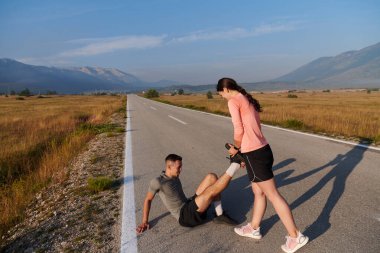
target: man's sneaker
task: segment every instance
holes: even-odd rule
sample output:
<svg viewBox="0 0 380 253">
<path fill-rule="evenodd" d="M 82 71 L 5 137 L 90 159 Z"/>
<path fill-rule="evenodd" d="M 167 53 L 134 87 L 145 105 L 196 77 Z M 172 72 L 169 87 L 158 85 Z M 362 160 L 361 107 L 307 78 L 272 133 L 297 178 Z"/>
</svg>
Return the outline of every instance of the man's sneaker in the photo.
<svg viewBox="0 0 380 253">
<path fill-rule="evenodd" d="M 238 223 L 227 214 L 224 211 L 223 214 L 215 217 L 213 220 L 214 223 L 220 224 L 224 224 L 234 226 L 238 224 Z"/>
<path fill-rule="evenodd" d="M 250 223 L 248 223 L 248 224 L 239 228 L 234 228 L 235 233 L 236 233 L 241 236 L 248 237 L 259 240 L 260 238 L 261 240 L 262 236 L 260 232 L 260 227 L 256 228 L 258 229 L 253 229 Z"/>
<path fill-rule="evenodd" d="M 245 161 L 240 151 L 237 152 L 239 153 L 237 153 L 233 156 L 230 155 L 229 157 L 230 163 L 236 163 L 240 164 Z M 230 148 L 229 143 L 226 143 L 225 146 L 228 151 Z M 238 149 L 234 146 L 237 151 Z"/>
<path fill-rule="evenodd" d="M 297 238 L 293 238 L 289 236 L 286 236 L 286 242 L 285 244 L 281 246 L 282 250 L 287 253 L 291 253 L 295 252 L 302 247 L 307 244 L 307 243 L 309 239 L 308 237 L 299 232 Z"/>
</svg>

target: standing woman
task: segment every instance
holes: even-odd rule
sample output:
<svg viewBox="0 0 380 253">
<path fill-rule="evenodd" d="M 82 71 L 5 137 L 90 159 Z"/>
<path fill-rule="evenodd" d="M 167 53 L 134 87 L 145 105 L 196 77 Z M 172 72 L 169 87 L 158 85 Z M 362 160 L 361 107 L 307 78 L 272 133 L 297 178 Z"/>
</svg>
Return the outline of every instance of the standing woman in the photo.
<svg viewBox="0 0 380 253">
<path fill-rule="evenodd" d="M 217 88 L 218 93 L 228 101 L 228 106 L 234 128 L 234 144 L 238 149 L 237 151 L 232 145 L 228 152 L 233 156 L 240 150 L 244 158 L 248 176 L 251 183 L 253 192 L 255 196 L 254 200 L 252 221 L 246 225 L 239 228 L 235 228 L 235 232 L 239 235 L 256 239 L 261 239 L 260 224 L 266 209 L 267 203 L 267 197 L 273 205 L 288 233 L 286 237 L 286 243 L 280 247 L 287 253 L 294 252 L 306 244 L 309 239 L 299 231 L 295 224 L 293 216 L 288 204 L 277 189 L 272 170 L 273 160 L 273 156 L 272 151 L 261 130 L 261 125 L 259 115 L 261 108 L 259 102 L 250 95 L 231 78 L 223 78 L 218 81 Z"/>
</svg>

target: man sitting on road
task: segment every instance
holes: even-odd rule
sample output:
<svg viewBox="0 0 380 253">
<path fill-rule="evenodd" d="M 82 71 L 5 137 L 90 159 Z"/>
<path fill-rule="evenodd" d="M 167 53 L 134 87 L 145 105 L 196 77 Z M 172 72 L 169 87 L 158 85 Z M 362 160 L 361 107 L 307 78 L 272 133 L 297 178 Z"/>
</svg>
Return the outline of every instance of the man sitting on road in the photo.
<svg viewBox="0 0 380 253">
<path fill-rule="evenodd" d="M 182 164 L 182 157 L 175 154 L 170 154 L 165 158 L 166 168 L 159 177 L 151 180 L 148 192 L 145 198 L 143 212 L 142 223 L 135 229 L 138 234 L 143 232 L 149 228 L 148 219 L 152 200 L 157 192 L 165 206 L 178 221 L 180 225 L 187 227 L 193 227 L 201 224 L 205 222 L 208 209 L 213 201 L 214 202 L 216 217 L 212 220 L 216 223 L 232 225 L 236 225 L 236 222 L 223 212 L 220 194 L 228 185 L 234 174 L 240 167 L 241 162 L 243 162 L 239 156 L 230 157 L 231 164 L 224 174 L 219 178 L 213 173 L 209 173 L 202 181 L 198 187 L 194 196 L 188 199 L 184 194 L 179 176 L 181 172 Z"/>
</svg>

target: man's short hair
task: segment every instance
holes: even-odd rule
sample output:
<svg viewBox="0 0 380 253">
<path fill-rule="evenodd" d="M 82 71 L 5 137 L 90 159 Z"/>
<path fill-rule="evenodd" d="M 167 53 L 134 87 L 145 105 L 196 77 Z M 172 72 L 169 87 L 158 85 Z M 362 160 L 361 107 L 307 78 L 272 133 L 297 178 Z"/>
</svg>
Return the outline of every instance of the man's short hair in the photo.
<svg viewBox="0 0 380 253">
<path fill-rule="evenodd" d="M 178 155 L 174 154 L 170 154 L 165 158 L 165 162 L 170 161 L 174 162 L 177 161 L 182 161 L 182 157 Z"/>
</svg>

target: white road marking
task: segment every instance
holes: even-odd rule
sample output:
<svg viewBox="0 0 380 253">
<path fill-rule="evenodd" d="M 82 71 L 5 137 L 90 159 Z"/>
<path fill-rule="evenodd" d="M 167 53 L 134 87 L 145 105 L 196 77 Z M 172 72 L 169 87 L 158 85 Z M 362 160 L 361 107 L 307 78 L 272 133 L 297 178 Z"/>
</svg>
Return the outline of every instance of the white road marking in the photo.
<svg viewBox="0 0 380 253">
<path fill-rule="evenodd" d="M 158 110 L 154 107 L 150 106 L 151 109 L 156 110 Z"/>
<path fill-rule="evenodd" d="M 362 147 L 367 149 L 372 150 L 380 151 L 380 148 L 362 144 L 346 141 L 336 139 L 315 134 L 306 133 L 298 131 L 283 128 L 264 124 L 261 124 L 265 127 L 276 129 L 293 133 L 305 135 L 316 138 L 328 140 L 339 143 L 348 144 L 348 145 Z M 231 118 L 227 116 L 220 115 L 206 112 L 198 111 L 193 109 L 185 108 L 177 106 L 167 104 L 151 100 L 154 102 L 159 103 L 163 105 L 169 106 L 185 110 L 187 110 L 204 114 L 210 115 L 227 119 L 231 120 Z"/>
<path fill-rule="evenodd" d="M 136 222 L 135 217 L 135 205 L 134 194 L 133 171 L 132 155 L 131 132 L 131 124 L 130 115 L 127 115 L 126 130 L 125 150 L 124 173 L 123 198 L 122 221 L 121 242 L 121 246 L 120 253 L 133 253 L 137 252 L 137 239 L 135 231 Z M 127 100 L 127 112 L 129 108 L 130 110 L 129 100 Z"/>
<path fill-rule="evenodd" d="M 187 123 L 176 118 L 170 115 L 168 115 L 169 117 L 185 125 L 187 124 Z"/>
</svg>

